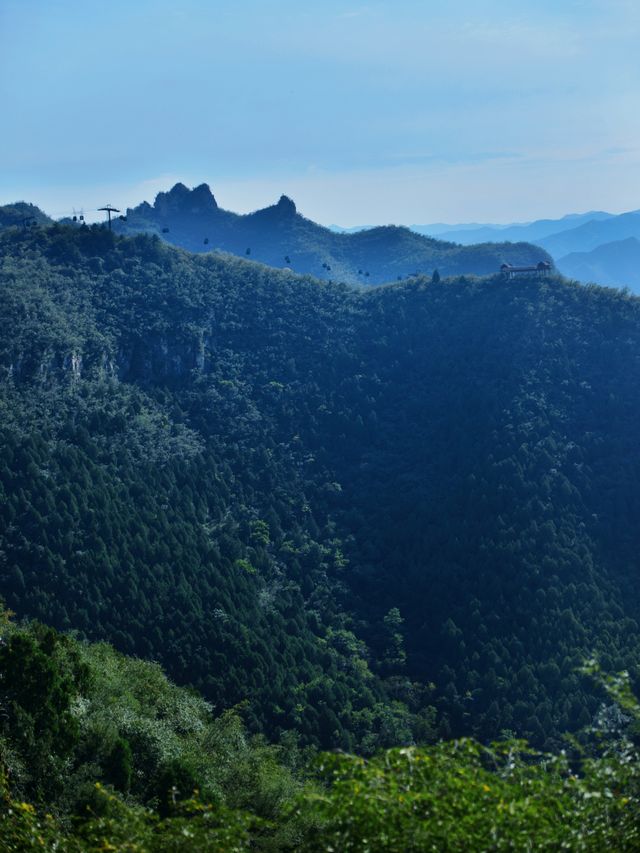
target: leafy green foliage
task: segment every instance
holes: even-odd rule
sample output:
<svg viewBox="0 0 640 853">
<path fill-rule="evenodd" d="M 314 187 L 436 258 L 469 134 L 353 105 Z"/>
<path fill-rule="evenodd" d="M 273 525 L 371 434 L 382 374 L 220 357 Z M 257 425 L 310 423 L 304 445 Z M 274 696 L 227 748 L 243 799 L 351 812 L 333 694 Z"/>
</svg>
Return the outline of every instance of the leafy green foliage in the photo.
<svg viewBox="0 0 640 853">
<path fill-rule="evenodd" d="M 323 824 L 321 835 L 307 839 L 301 849 L 317 851 L 403 851 L 550 850 L 633 850 L 640 840 L 637 822 L 639 767 L 627 768 L 622 761 L 612 760 L 591 764 L 584 775 L 578 776 L 571 769 L 565 757 L 536 754 L 517 742 L 488 748 L 464 739 L 426 750 L 412 748 L 389 751 L 369 761 L 351 756 L 322 756 L 321 770 L 330 779 L 330 787 L 323 793 L 307 799 L 302 807 L 319 814 Z"/>
<path fill-rule="evenodd" d="M 23 776 L 26 790 L 37 797 L 51 798 L 61 786 L 69 755 L 77 745 L 79 737 L 79 727 L 72 710 L 72 703 L 86 682 L 89 670 L 83 664 L 77 651 L 66 639 L 49 628 L 36 627 L 31 633 L 11 633 L 0 647 L 0 706 L 2 710 L 0 733 L 17 747 L 22 759 L 18 774 Z"/>
<path fill-rule="evenodd" d="M 237 839 L 242 850 L 247 828 L 276 820 L 301 787 L 292 769 L 306 762 L 305 755 L 289 737 L 279 746 L 268 745 L 262 738 L 249 736 L 237 712 L 229 711 L 215 718 L 210 705 L 192 691 L 171 684 L 156 664 L 124 657 L 105 644 L 85 644 L 34 623 L 21 627 L 5 621 L 3 654 L 0 663 L 1 683 L 0 704 L 4 721 L 0 743 L 0 768 L 4 774 L 5 820 L 17 832 L 26 832 L 25 826 L 45 835 L 52 822 L 41 819 L 45 808 L 67 822 L 72 817 L 83 820 L 79 836 L 90 850 L 104 832 L 116 846 L 131 835 L 143 850 L 153 846 L 155 836 L 179 835 L 188 816 L 190 829 L 185 838 L 210 839 L 223 849 L 229 839 Z M 37 806 L 20 807 L 21 796 Z M 33 681 L 38 666 L 39 684 Z"/>
<path fill-rule="evenodd" d="M 239 811 L 206 805 L 196 798 L 179 803 L 171 817 L 162 818 L 152 809 L 127 804 L 98 784 L 95 789 L 94 802 L 88 814 L 77 820 L 74 831 L 69 832 L 49 814 L 41 816 L 30 803 L 12 800 L 5 788 L 0 787 L 4 800 L 0 808 L 1 849 L 6 853 L 23 853 L 27 851 L 54 851 L 63 849 L 69 853 L 96 853 L 100 851 L 124 851 L 128 853 L 168 853 L 174 851 L 206 850 L 215 853 L 239 853 L 253 849 L 249 830 L 260 825 L 260 820 Z"/>
<path fill-rule="evenodd" d="M 155 665 L 123 657 L 104 644 L 87 645 L 34 624 L 20 627 L 2 619 L 11 659 L 32 668 L 38 640 L 48 663 L 46 681 L 66 686 L 62 692 L 72 700 L 71 739 L 59 727 L 57 740 L 40 739 L 41 765 L 48 767 L 64 753 L 67 768 L 56 787 L 31 789 L 35 800 L 24 797 L 25 789 L 15 767 L 32 756 L 32 744 L 18 725 L 5 730 L 0 746 L 0 851 L 136 851 L 140 853 L 167 851 L 378 851 L 583 850 L 636 850 L 640 841 L 640 764 L 637 750 L 625 735 L 613 737 L 603 731 L 597 748 L 577 755 L 540 753 L 515 740 L 486 747 L 468 739 L 380 752 L 370 759 L 342 754 L 300 752 L 293 740 L 271 747 L 260 738 L 249 738 L 237 714 L 228 712 L 215 719 L 208 704 L 192 692 L 172 685 Z M 23 688 L 17 666 L 2 670 L 3 696 L 22 690 L 33 720 L 51 716 L 49 690 Z M 622 697 L 627 714 L 640 719 L 640 708 L 622 676 L 610 682 L 611 698 Z M 73 684 L 68 677 L 80 667 L 85 677 Z"/>
</svg>

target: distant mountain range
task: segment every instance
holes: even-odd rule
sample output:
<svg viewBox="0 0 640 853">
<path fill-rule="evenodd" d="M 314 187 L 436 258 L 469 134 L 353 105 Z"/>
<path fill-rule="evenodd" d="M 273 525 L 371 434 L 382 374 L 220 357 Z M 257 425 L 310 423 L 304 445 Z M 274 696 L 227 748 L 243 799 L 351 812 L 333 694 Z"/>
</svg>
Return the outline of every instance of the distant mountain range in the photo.
<svg viewBox="0 0 640 853">
<path fill-rule="evenodd" d="M 637 271 L 640 240 L 640 210 L 615 215 L 604 211 L 568 214 L 560 218 L 508 224 L 441 223 L 406 226 L 388 225 L 382 226 L 324 227 L 301 215 L 291 199 L 283 195 L 276 204 L 243 216 L 219 207 L 207 183 L 191 189 L 179 182 L 169 191 L 159 193 L 152 205 L 146 201 L 126 211 L 126 220 L 116 219 L 113 229 L 123 234 L 155 233 L 167 242 L 200 254 L 216 250 L 328 280 L 369 285 L 404 279 L 419 274 L 431 275 L 436 268 L 441 275 L 492 274 L 504 263 L 527 265 L 552 259 L 560 271 L 580 281 L 628 288 L 640 294 L 640 275 Z M 0 208 L 0 227 L 42 225 L 54 221 L 32 204 L 18 202 Z"/>
<path fill-rule="evenodd" d="M 170 191 L 159 193 L 153 205 L 146 202 L 126 211 L 126 222 L 117 221 L 114 227 L 119 233 L 128 234 L 143 232 L 157 233 L 168 242 L 195 252 L 205 252 L 217 249 L 264 263 L 277 268 L 289 268 L 298 273 L 311 274 L 319 278 L 349 283 L 378 284 L 438 270 L 441 275 L 488 274 L 497 271 L 502 263 L 527 264 L 549 259 L 545 252 L 526 243 L 462 246 L 418 234 L 406 227 L 382 226 L 350 233 L 337 233 L 302 216 L 290 198 L 283 195 L 276 204 L 250 214 L 242 215 L 220 208 L 207 183 L 190 190 L 179 182 Z"/>
<path fill-rule="evenodd" d="M 488 225 L 469 224 L 450 226 L 439 223 L 432 225 L 415 225 L 411 228 L 421 234 L 443 237 L 450 241 L 466 245 L 481 242 L 513 242 L 524 241 L 538 243 L 546 237 L 575 229 L 585 223 L 616 218 L 611 214 L 599 210 L 582 214 L 569 214 L 559 219 L 542 219 L 527 223 L 516 223 L 505 225 L 486 224 Z"/>
<path fill-rule="evenodd" d="M 112 221 L 113 230 L 121 234 L 151 233 L 159 236 L 166 242 L 197 253 L 221 251 L 280 268 L 330 281 L 368 285 L 379 284 L 420 275 L 432 275 L 436 269 L 441 276 L 464 275 L 485 275 L 497 272 L 502 264 L 528 265 L 552 259 L 543 249 L 526 243 L 497 243 L 463 246 L 418 234 L 408 228 L 392 225 L 338 232 L 317 224 L 299 214 L 293 201 L 284 194 L 276 204 L 246 215 L 242 215 L 220 208 L 206 183 L 191 190 L 179 182 L 170 191 L 158 193 L 153 205 L 145 201 Z M 53 224 L 53 220 L 32 204 L 18 202 L 0 208 L 0 228 L 15 226 L 27 228 L 37 225 Z M 59 222 L 79 227 L 86 223 L 78 218 L 66 217 Z"/>
<path fill-rule="evenodd" d="M 503 242 L 464 246 L 419 234 L 407 227 L 391 225 L 338 231 L 322 226 L 301 215 L 291 199 L 283 195 L 276 204 L 243 216 L 220 208 L 207 183 L 190 190 L 179 182 L 170 191 L 158 193 L 153 205 L 145 201 L 112 221 L 113 230 L 124 235 L 143 233 L 156 234 L 166 242 L 197 253 L 221 251 L 280 268 L 330 281 L 368 285 L 385 283 L 420 275 L 432 275 L 436 269 L 441 276 L 464 275 L 485 275 L 497 272 L 502 264 L 529 265 L 552 259 L 539 247 L 523 242 Z M 52 219 L 31 203 L 17 202 L 0 208 L 0 229 L 15 226 L 26 228 L 53 223 Z M 81 217 L 66 217 L 59 222 L 79 227 L 85 224 Z"/>
<path fill-rule="evenodd" d="M 602 211 L 591 211 L 586 213 L 569 214 L 557 219 L 542 219 L 524 223 L 496 224 L 462 223 L 455 224 L 437 223 L 410 226 L 412 230 L 420 234 L 466 246 L 477 244 L 516 242 L 526 242 L 543 248 L 552 256 L 558 269 L 565 275 L 583 282 L 593 282 L 608 286 L 627 287 L 640 294 L 640 210 L 617 215 Z M 348 229 L 331 225 L 333 230 L 343 233 L 357 233 L 363 229 L 359 225 Z"/>
<path fill-rule="evenodd" d="M 557 261 L 558 270 L 568 277 L 585 282 L 596 282 L 603 285 L 623 287 L 629 287 L 634 293 L 640 293 L 640 240 L 634 236 L 629 238 L 604 244 L 588 252 L 576 252 L 568 254 Z"/>
<path fill-rule="evenodd" d="M 545 247 L 556 259 L 572 252 L 583 252 L 590 251 L 606 243 L 623 240 L 632 237 L 640 237 L 640 212 L 630 212 L 601 221 L 589 221 L 576 228 L 565 232 L 552 235 L 540 240 L 538 244 Z"/>
<path fill-rule="evenodd" d="M 640 210 L 616 215 L 601 211 L 580 214 L 570 214 L 559 219 L 543 219 L 528 223 L 480 226 L 473 224 L 447 226 L 441 223 L 421 226 L 412 226 L 413 230 L 462 244 L 497 241 L 526 241 L 544 248 L 554 259 L 559 270 L 564 274 L 583 282 L 593 282 L 610 286 L 627 287 L 640 294 Z"/>
</svg>

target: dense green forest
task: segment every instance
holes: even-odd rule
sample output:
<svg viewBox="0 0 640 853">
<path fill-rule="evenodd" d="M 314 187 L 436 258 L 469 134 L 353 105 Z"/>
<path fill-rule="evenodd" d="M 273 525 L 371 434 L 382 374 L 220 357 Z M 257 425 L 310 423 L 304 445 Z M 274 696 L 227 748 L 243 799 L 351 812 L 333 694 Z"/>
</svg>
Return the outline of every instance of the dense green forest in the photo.
<svg viewBox="0 0 640 853">
<path fill-rule="evenodd" d="M 217 249 L 264 263 L 277 268 L 287 268 L 322 279 L 364 285 L 378 284 L 432 272 L 436 267 L 442 275 L 489 274 L 499 269 L 502 263 L 529 264 L 551 259 L 545 250 L 527 243 L 485 243 L 480 245 L 462 246 L 418 234 L 405 227 L 385 226 L 367 229 L 353 234 L 337 233 L 302 216 L 291 199 L 283 195 L 277 204 L 247 215 L 240 215 L 220 208 L 208 186 L 203 184 L 191 190 L 179 182 L 170 191 L 158 193 L 153 206 L 145 202 L 126 211 L 126 221 L 116 220 L 114 227 L 119 233 L 132 234 L 142 232 L 155 233 L 168 242 L 194 252 L 206 252 Z"/>
<path fill-rule="evenodd" d="M 370 849 L 407 850 L 409 813 L 435 814 L 449 837 L 469 809 L 450 850 L 499 830 L 479 813 L 474 791 L 499 786 L 505 842 L 534 825 L 525 790 L 540 785 L 534 819 L 548 828 L 551 849 L 561 830 L 578 833 L 593 818 L 592 850 L 621 822 L 607 810 L 636 800 L 619 792 L 636 781 L 617 767 L 614 801 L 585 817 L 576 804 L 589 799 L 582 785 L 603 787 L 601 757 L 578 774 L 561 752 L 567 731 L 587 750 L 590 728 L 618 719 L 580 667 L 594 654 L 605 672 L 627 671 L 637 684 L 640 606 L 636 580 L 638 526 L 640 302 L 622 292 L 578 285 L 560 278 L 422 277 L 380 288 L 356 289 L 220 255 L 186 253 L 149 234 L 123 238 L 103 228 L 55 226 L 5 229 L 0 235 L 0 590 L 10 609 L 51 626 L 4 627 L 0 649 L 5 812 L 18 832 L 67 833 L 94 783 L 90 822 L 78 829 L 81 851 L 123 825 L 141 838 L 139 849 L 173 849 L 152 838 L 185 829 L 221 833 L 219 845 L 272 844 L 272 849 L 366 849 L 361 837 L 381 806 L 353 793 L 384 788 L 394 833 Z M 249 752 L 225 758 L 228 777 L 208 753 L 203 734 Z M 168 686 L 159 669 L 85 640 L 111 642 L 118 652 L 159 663 L 176 683 L 197 689 L 203 697 Z M 505 738 L 519 754 L 517 779 L 505 774 L 510 760 L 486 745 Z M 199 797 L 169 814 L 165 795 L 174 785 Z M 162 749 L 138 719 L 138 713 L 167 725 Z M 255 784 L 231 779 L 239 766 L 269 767 Z M 359 754 L 318 759 L 329 775 L 324 779 L 312 755 L 319 748 Z M 130 731 L 139 724 L 154 743 L 151 759 Z M 462 812 L 443 795 L 437 812 L 432 790 L 459 791 Z M 525 738 L 548 757 L 525 757 L 513 738 Z M 191 722 L 178 723 L 172 703 L 189 703 Z M 468 788 L 453 785 L 461 777 L 477 780 Z"/>
<path fill-rule="evenodd" d="M 248 729 L 275 737 L 294 729 L 307 744 L 373 753 L 375 749 L 470 734 L 484 741 L 509 733 L 528 738 L 537 747 L 556 748 L 562 735 L 590 723 L 599 703 L 576 671 L 585 655 L 598 653 L 607 672 L 626 668 L 636 677 L 638 648 L 637 531 L 639 302 L 619 292 L 551 279 L 428 279 L 362 291 L 215 255 L 192 256 L 146 235 L 123 239 L 99 227 L 74 230 L 60 225 L 36 231 L 7 230 L 0 236 L 2 304 L 0 335 L 2 457 L 0 461 L 0 574 L 9 607 L 58 628 L 113 642 L 122 652 L 160 661 L 176 682 L 196 686 L 219 712 L 243 702 Z"/>
<path fill-rule="evenodd" d="M 543 755 L 514 740 L 486 747 L 470 739 L 385 751 L 368 760 L 345 754 L 319 754 L 300 747 L 293 733 L 270 745 L 260 736 L 250 736 L 235 709 L 217 715 L 198 695 L 170 683 L 156 664 L 121 656 L 106 644 L 87 644 L 38 624 L 15 625 L 6 611 L 0 611 L 0 702 L 0 849 L 5 853 L 32 851 L 128 851 L 132 853 L 180 851 L 390 851 L 548 850 L 637 851 L 640 768 L 635 741 L 640 710 L 625 678 L 603 679 L 592 663 L 589 668 L 607 690 L 599 724 L 572 744 L 569 752 Z"/>
</svg>

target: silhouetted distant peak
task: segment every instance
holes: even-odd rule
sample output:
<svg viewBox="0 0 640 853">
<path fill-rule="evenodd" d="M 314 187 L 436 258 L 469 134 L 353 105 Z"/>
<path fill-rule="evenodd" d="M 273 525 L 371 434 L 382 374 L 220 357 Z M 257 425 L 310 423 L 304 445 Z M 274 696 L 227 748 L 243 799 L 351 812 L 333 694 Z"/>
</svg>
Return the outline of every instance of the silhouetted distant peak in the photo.
<svg viewBox="0 0 640 853">
<path fill-rule="evenodd" d="M 258 210 L 251 214 L 249 218 L 257 222 L 268 223 L 275 223 L 289 220 L 294 218 L 297 213 L 296 205 L 290 197 L 282 194 L 277 203 Z"/>
<path fill-rule="evenodd" d="M 191 251 L 206 253 L 216 249 L 279 268 L 286 266 L 298 273 L 354 284 L 379 284 L 421 273 L 431 275 L 436 265 L 441 276 L 464 274 L 488 275 L 498 271 L 502 263 L 527 266 L 551 258 L 539 249 L 524 243 L 511 245 L 495 244 L 463 249 L 448 243 L 416 234 L 404 226 L 390 225 L 339 235 L 303 216 L 290 196 L 283 194 L 269 206 L 242 215 L 219 207 L 207 183 L 191 188 L 180 182 L 167 191 L 158 194 L 152 207 L 146 204 L 127 212 L 127 222 L 116 222 L 113 227 L 120 233 L 131 234 L 144 231 L 161 235 L 163 240 Z"/>
<path fill-rule="evenodd" d="M 217 210 L 218 206 L 208 184 L 202 183 L 190 191 L 183 183 L 178 182 L 167 192 L 158 193 L 154 205 L 155 209 L 161 213 L 166 214 L 171 213 L 200 214 Z"/>
<path fill-rule="evenodd" d="M 217 209 L 218 206 L 214 196 L 211 191 L 210 187 L 207 183 L 203 183 L 193 189 L 191 193 L 191 197 L 194 202 L 212 209 Z"/>
<path fill-rule="evenodd" d="M 296 206 L 293 200 L 289 197 L 285 195 L 282 195 L 277 203 L 276 207 L 281 213 L 296 214 Z"/>
</svg>

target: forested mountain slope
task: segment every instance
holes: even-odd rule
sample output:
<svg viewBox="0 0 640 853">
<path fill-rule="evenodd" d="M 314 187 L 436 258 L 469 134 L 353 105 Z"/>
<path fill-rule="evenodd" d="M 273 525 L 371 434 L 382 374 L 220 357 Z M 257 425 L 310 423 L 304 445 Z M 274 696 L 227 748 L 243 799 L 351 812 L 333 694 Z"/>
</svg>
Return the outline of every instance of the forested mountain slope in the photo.
<svg viewBox="0 0 640 853">
<path fill-rule="evenodd" d="M 13 610 L 95 638 L 109 638 L 121 650 L 161 661 L 178 682 L 195 684 L 219 710 L 247 699 L 247 723 L 273 735 L 294 727 L 307 742 L 362 750 L 464 731 L 489 739 L 507 728 L 543 744 L 590 720 L 598 703 L 575 670 L 587 653 L 599 651 L 606 669 L 634 668 L 639 646 L 637 577 L 638 529 L 640 303 L 615 291 L 577 286 L 560 279 L 426 279 L 361 292 L 214 254 L 192 256 L 149 236 L 119 238 L 104 229 L 54 227 L 33 232 L 6 231 L 0 238 L 2 312 L 0 334 L 2 460 L 0 464 L 0 569 L 3 594 Z"/>
<path fill-rule="evenodd" d="M 51 225 L 53 221 L 35 205 L 20 201 L 12 204 L 0 206 L 0 230 L 5 228 L 19 226 L 25 228 L 40 225 Z"/>
<path fill-rule="evenodd" d="M 634 851 L 638 846 L 638 753 L 624 728 L 613 733 L 600 726 L 597 739 L 583 731 L 580 761 L 574 756 L 535 753 L 518 741 L 488 747 L 466 739 L 426 746 L 383 751 L 368 760 L 350 754 L 316 754 L 313 749 L 300 748 L 291 732 L 277 744 L 269 744 L 260 736 L 250 737 L 236 711 L 216 715 L 197 693 L 170 683 L 156 664 L 124 657 L 105 644 L 90 644 L 37 623 L 17 625 L 0 607 L 0 701 L 0 850 L 13 853 L 31 850 L 72 853 L 125 850 L 152 853 L 208 851 L 214 853 L 368 850 L 391 851 L 525 849 L 535 837 L 535 849 Z M 630 719 L 640 720 L 640 709 L 623 679 L 608 685 Z"/>
<path fill-rule="evenodd" d="M 529 264 L 551 259 L 544 250 L 526 243 L 494 243 L 464 247 L 420 235 L 404 227 L 388 226 L 373 228 L 353 234 L 338 234 L 300 215 L 291 199 L 283 195 L 277 204 L 247 215 L 240 215 L 219 208 L 208 186 L 204 184 L 191 190 L 179 183 L 168 192 L 159 193 L 152 207 L 146 202 L 126 212 L 126 222 L 117 221 L 114 226 L 119 232 L 130 234 L 142 231 L 160 234 L 167 241 L 197 253 L 218 249 L 265 263 L 276 268 L 290 268 L 299 273 L 311 274 L 320 279 L 363 284 L 383 283 L 417 274 L 431 274 L 436 267 L 442 275 L 472 274 L 490 274 L 498 270 L 502 263 Z"/>
</svg>

